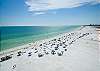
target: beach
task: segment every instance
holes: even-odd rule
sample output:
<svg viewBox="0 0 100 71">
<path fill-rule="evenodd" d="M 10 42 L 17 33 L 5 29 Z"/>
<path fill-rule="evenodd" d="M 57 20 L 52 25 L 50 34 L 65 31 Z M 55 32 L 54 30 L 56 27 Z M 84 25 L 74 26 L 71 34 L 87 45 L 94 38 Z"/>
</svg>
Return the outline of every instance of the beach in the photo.
<svg viewBox="0 0 100 71">
<path fill-rule="evenodd" d="M 3 51 L 0 52 L 0 71 L 99 71 L 100 69 L 100 64 L 99 66 L 100 58 L 100 28 L 97 28 L 93 26 L 82 26 L 78 28 L 77 28 L 74 30 L 66 33 L 62 33 L 54 37 L 42 40 L 36 41 L 37 42 L 27 44 L 13 48 Z"/>
</svg>

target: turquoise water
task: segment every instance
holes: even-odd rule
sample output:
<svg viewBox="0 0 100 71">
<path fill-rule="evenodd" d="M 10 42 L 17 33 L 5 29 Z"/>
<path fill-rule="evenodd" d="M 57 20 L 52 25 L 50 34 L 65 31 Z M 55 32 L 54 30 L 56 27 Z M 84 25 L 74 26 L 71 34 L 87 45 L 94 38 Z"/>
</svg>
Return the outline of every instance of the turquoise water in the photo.
<svg viewBox="0 0 100 71">
<path fill-rule="evenodd" d="M 27 43 L 34 42 L 38 40 L 39 40 L 51 37 L 58 35 L 60 33 L 67 32 L 73 30 L 78 27 L 80 26 L 66 26 L 56 27 L 42 26 L 6 26 L 4 27 L 0 27 L 0 43 L 1 47 L 0 45 L 0 51 L 5 50 L 11 48 L 13 48 L 17 46 L 23 45 Z"/>
</svg>

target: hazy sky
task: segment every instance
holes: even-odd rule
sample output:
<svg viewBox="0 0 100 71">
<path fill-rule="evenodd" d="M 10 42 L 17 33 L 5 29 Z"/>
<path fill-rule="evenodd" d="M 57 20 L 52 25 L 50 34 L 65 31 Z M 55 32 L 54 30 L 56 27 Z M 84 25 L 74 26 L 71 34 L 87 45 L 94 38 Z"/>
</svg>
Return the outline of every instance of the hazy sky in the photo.
<svg viewBox="0 0 100 71">
<path fill-rule="evenodd" d="M 45 26 L 44 25 L 48 26 L 48 25 L 52 26 L 69 25 L 73 25 L 71 24 L 75 25 L 79 24 L 77 25 L 88 24 L 100 24 L 100 0 L 0 0 L 0 24 L 1 26 L 16 25 L 31 25 L 35 26 L 37 25 L 41 25 Z"/>
</svg>

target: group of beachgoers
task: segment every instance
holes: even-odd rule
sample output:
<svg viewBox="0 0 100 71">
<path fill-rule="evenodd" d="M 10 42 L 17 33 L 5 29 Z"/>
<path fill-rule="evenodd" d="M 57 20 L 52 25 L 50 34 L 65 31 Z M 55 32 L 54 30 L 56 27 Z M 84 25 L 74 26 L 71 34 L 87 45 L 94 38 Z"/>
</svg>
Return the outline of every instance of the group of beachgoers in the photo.
<svg viewBox="0 0 100 71">
<path fill-rule="evenodd" d="M 55 55 L 62 56 L 64 53 L 65 52 L 69 49 L 66 48 L 75 42 L 75 41 L 81 38 L 90 34 L 89 32 L 85 33 L 79 32 L 83 29 L 85 28 L 83 27 L 82 26 L 79 30 L 79 31 L 74 32 L 76 31 L 72 32 L 63 34 L 60 34 L 59 36 L 47 41 L 43 42 L 42 41 L 36 44 L 38 45 L 34 46 L 32 44 L 28 44 L 33 47 L 30 49 L 35 51 L 30 52 L 32 51 L 28 52 L 28 57 L 32 56 L 33 52 L 35 55 L 36 53 L 39 58 L 44 56 L 47 55 L 52 54 L 50 55 Z M 8 55 L 1 57 L 0 63 L 1 62 L 8 60 L 12 58 L 13 54 L 9 54 L 11 55 Z M 21 56 L 27 52 L 27 51 L 20 50 L 18 51 L 16 56 L 19 56 L 17 57 Z M 26 50 L 29 48 L 27 47 L 28 48 L 23 48 Z"/>
</svg>

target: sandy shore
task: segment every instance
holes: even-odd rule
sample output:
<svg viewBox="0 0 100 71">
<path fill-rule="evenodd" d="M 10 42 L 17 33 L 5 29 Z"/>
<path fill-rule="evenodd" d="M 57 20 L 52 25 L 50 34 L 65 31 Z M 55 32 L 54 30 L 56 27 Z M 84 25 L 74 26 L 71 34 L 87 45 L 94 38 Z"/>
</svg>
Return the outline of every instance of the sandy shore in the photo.
<svg viewBox="0 0 100 71">
<path fill-rule="evenodd" d="M 99 44 L 99 63 L 100 61 L 100 25 L 97 29 L 96 27 L 96 31 L 98 32 L 98 36 Z"/>
<path fill-rule="evenodd" d="M 61 35 L 59 34 L 58 36 L 51 38 L 37 41 L 34 43 L 30 43 L 20 46 L 12 48 L 5 50 L 1 51 L 0 53 L 0 57 L 11 54 L 14 52 L 18 52 L 20 50 L 26 49 L 32 46 L 33 47 L 37 46 L 37 43 L 39 45 L 42 41 L 42 43 L 53 39 L 58 38 L 62 36 L 64 36 L 62 35 L 66 33 L 61 33 Z M 73 32 L 81 29 L 82 28 L 84 27 L 82 26 L 78 28 L 73 31 Z M 67 33 L 68 34 L 71 32 Z"/>
<path fill-rule="evenodd" d="M 98 35 L 100 36 L 100 30 L 99 32 L 95 30 L 99 30 L 97 28 L 89 26 L 85 26 L 83 27 L 77 28 L 77 29 L 71 32 L 61 34 L 55 37 L 48 39 L 38 41 L 34 43 L 30 43 L 22 46 L 16 47 L 18 48 L 11 49 L 4 51 L 0 52 L 0 58 L 7 56 L 8 56 L 12 57 L 7 59 L 9 60 L 1 61 L 0 64 L 0 71 L 99 71 L 100 69 L 99 64 L 99 60 L 98 60 L 100 55 L 99 54 L 99 45 L 100 41 Z"/>
</svg>

